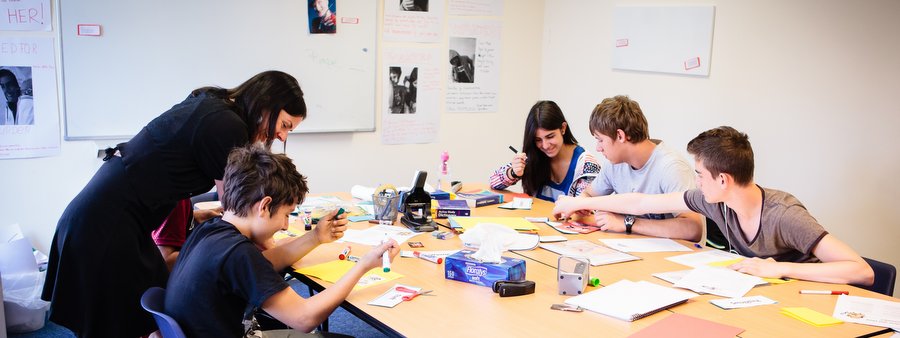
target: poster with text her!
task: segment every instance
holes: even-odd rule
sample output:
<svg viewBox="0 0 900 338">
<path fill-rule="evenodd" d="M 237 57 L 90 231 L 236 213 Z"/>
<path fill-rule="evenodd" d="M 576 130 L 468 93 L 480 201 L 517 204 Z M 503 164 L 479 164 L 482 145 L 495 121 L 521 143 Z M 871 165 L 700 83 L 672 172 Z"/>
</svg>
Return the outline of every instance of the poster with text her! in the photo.
<svg viewBox="0 0 900 338">
<path fill-rule="evenodd" d="M 501 24 L 497 21 L 475 20 L 450 20 L 448 30 L 449 44 L 444 66 L 448 71 L 446 102 L 447 112 L 497 112 L 498 104 L 501 40 Z"/>
<path fill-rule="evenodd" d="M 0 112 L 0 159 L 37 157 L 57 155 L 60 150 L 60 137 L 54 45 L 52 38 L 0 38 L 0 88 L 3 92 Z"/>
</svg>

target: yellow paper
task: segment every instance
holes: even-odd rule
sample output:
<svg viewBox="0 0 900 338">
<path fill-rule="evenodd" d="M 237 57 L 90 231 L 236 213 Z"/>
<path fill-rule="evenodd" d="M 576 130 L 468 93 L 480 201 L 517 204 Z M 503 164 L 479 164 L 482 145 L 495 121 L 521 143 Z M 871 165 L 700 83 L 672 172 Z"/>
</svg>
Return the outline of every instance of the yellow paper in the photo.
<svg viewBox="0 0 900 338">
<path fill-rule="evenodd" d="M 736 259 L 713 262 L 707 264 L 708 266 L 715 267 L 727 267 L 734 264 L 741 262 L 744 258 L 738 258 Z M 770 284 L 774 285 L 786 283 L 794 281 L 789 279 L 787 280 L 779 278 L 766 278 L 762 277 L 763 280 Z"/>
<path fill-rule="evenodd" d="M 781 313 L 793 318 L 818 327 L 843 323 L 843 321 L 805 307 L 786 307 L 781 309 Z"/>
<path fill-rule="evenodd" d="M 330 283 L 334 283 L 347 273 L 356 263 L 345 260 L 334 260 L 328 262 L 299 269 L 295 271 L 304 274 L 308 276 L 317 278 Z M 380 267 L 371 270 L 366 273 L 354 287 L 353 290 L 356 290 L 386 282 L 403 277 L 403 275 L 393 271 L 385 273 Z"/>
<path fill-rule="evenodd" d="M 451 217 L 451 221 L 463 228 L 463 231 L 473 228 L 480 223 L 491 223 L 503 225 L 517 231 L 531 231 L 535 232 L 539 230 L 537 226 L 521 217 Z"/>
</svg>

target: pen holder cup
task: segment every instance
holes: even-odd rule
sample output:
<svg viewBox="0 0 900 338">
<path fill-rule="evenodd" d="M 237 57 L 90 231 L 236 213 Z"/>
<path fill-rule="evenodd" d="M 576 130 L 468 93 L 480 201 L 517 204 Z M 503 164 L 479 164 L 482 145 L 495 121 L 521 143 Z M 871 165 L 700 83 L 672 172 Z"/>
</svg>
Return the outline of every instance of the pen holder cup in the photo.
<svg viewBox="0 0 900 338">
<path fill-rule="evenodd" d="M 375 220 L 389 222 L 393 224 L 397 217 L 398 209 L 398 205 L 400 200 L 400 196 L 395 194 L 393 195 L 386 195 L 374 194 L 373 197 Z"/>
</svg>

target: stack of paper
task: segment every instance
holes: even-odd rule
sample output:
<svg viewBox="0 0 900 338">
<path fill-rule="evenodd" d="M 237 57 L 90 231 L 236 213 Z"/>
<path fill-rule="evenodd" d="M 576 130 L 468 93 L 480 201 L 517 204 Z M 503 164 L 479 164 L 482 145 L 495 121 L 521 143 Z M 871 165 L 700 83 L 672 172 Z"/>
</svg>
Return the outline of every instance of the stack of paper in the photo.
<svg viewBox="0 0 900 338">
<path fill-rule="evenodd" d="M 700 267 L 690 271 L 674 284 L 675 287 L 684 288 L 700 293 L 712 294 L 730 298 L 742 297 L 757 284 L 766 284 L 758 277 L 745 274 L 726 268 Z"/>
<path fill-rule="evenodd" d="M 565 303 L 577 306 L 592 311 L 626 321 L 633 321 L 685 302 L 689 299 L 698 296 L 695 293 L 674 289 L 644 281 L 633 282 L 629 280 L 621 280 L 608 286 L 567 299 Z"/>
<path fill-rule="evenodd" d="M 475 227 L 477 224 L 486 223 L 500 224 L 501 225 L 517 231 L 530 232 L 536 232 L 540 229 L 532 223 L 526 220 L 522 217 L 451 217 L 449 219 L 451 227 L 455 229 L 460 229 L 460 231 L 465 231 Z"/>
<path fill-rule="evenodd" d="M 655 252 L 690 251 L 692 250 L 670 239 L 664 238 L 639 238 L 635 239 L 600 239 L 601 242 L 610 247 L 623 252 Z"/>
<path fill-rule="evenodd" d="M 562 255 L 585 258 L 589 259 L 591 265 L 596 266 L 615 263 L 635 260 L 639 260 L 640 258 L 632 255 L 614 250 L 591 242 L 586 240 L 574 240 L 562 243 L 546 243 L 540 244 L 540 247 L 558 254 Z"/>
<path fill-rule="evenodd" d="M 895 330 L 900 330 L 900 302 L 890 301 L 872 298 L 844 295 L 840 295 L 835 306 L 833 314 L 835 318 L 849 322 L 891 328 Z"/>
<path fill-rule="evenodd" d="M 819 327 L 843 323 L 843 321 L 805 307 L 786 307 L 781 309 L 781 313 L 788 316 L 806 323 L 812 325 Z"/>
</svg>

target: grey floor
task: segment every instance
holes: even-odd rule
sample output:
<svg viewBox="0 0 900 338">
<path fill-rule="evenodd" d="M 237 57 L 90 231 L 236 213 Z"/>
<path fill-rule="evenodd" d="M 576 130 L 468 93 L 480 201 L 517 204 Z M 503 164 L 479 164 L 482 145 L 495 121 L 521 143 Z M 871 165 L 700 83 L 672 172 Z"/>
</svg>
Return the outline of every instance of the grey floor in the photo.
<svg viewBox="0 0 900 338">
<path fill-rule="evenodd" d="M 386 336 L 377 330 L 341 308 L 337 308 L 329 318 L 329 332 L 339 333 L 361 338 L 380 337 Z M 42 329 L 30 333 L 20 334 L 9 333 L 8 338 L 15 338 L 52 337 L 74 337 L 74 334 L 69 330 L 52 322 L 48 321 Z M 309 297 L 307 286 L 294 279 L 289 282 L 290 286 L 305 298 Z"/>
</svg>

